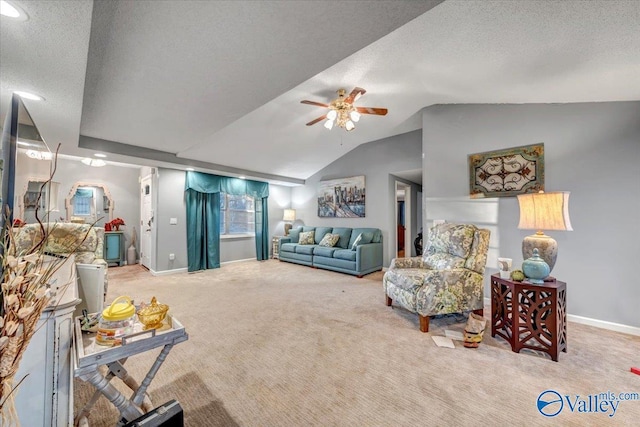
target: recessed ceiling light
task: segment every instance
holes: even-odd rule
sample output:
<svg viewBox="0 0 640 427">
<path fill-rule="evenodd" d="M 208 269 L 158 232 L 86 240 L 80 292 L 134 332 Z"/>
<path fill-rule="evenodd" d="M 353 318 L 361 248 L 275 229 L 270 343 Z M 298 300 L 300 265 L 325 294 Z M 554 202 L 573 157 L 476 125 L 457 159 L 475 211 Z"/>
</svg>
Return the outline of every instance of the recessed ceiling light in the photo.
<svg viewBox="0 0 640 427">
<path fill-rule="evenodd" d="M 14 91 L 13 93 L 17 94 L 21 97 L 26 99 L 40 101 L 45 100 L 45 98 L 41 96 L 28 92 L 22 91 Z"/>
<path fill-rule="evenodd" d="M 106 162 L 100 159 L 86 158 L 85 158 L 80 161 L 84 164 L 87 165 L 94 167 L 101 167 L 106 165 Z"/>
<path fill-rule="evenodd" d="M 191 167 L 187 167 L 186 170 L 189 171 L 194 171 L 195 169 Z"/>
<path fill-rule="evenodd" d="M 107 155 L 100 153 L 95 153 L 94 156 L 97 157 L 102 158 L 106 158 L 107 156 Z"/>
<path fill-rule="evenodd" d="M 12 4 L 5 0 L 0 0 L 0 15 L 17 20 L 24 21 L 28 19 L 27 15 L 19 6 Z"/>
</svg>

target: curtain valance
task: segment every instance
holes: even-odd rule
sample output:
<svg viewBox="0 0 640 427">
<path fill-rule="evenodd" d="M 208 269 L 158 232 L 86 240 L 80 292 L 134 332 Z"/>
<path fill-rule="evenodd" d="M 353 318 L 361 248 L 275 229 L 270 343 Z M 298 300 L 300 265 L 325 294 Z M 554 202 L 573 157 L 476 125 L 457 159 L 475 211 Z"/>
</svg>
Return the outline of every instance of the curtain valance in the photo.
<svg viewBox="0 0 640 427">
<path fill-rule="evenodd" d="M 81 188 L 77 188 L 75 193 L 74 195 L 75 197 L 86 198 L 90 198 L 94 196 L 94 193 L 92 189 Z"/>
<path fill-rule="evenodd" d="M 269 196 L 269 184 L 263 182 L 220 176 L 198 172 L 188 171 L 186 177 L 185 186 L 185 190 L 191 189 L 201 193 L 205 193 L 209 194 L 222 192 L 233 195 L 247 195 L 254 198 L 259 199 L 265 198 Z"/>
</svg>

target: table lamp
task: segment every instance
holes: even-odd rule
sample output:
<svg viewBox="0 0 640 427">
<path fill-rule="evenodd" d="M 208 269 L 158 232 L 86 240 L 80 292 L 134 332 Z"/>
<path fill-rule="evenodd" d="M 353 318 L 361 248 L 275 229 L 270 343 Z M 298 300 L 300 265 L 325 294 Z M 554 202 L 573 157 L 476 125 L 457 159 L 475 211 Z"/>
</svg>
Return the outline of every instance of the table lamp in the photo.
<svg viewBox="0 0 640 427">
<path fill-rule="evenodd" d="M 572 231 L 568 208 L 568 203 L 570 192 L 547 192 L 521 194 L 517 196 L 520 209 L 520 219 L 518 229 L 538 230 L 535 234 L 525 237 L 522 244 L 523 259 L 527 260 L 533 256 L 534 249 L 537 248 L 539 256 L 549 265 L 549 274 L 556 262 L 558 250 L 556 239 L 544 234 L 543 230 L 559 230 Z"/>
<path fill-rule="evenodd" d="M 289 236 L 289 232 L 292 227 L 292 223 L 295 221 L 296 217 L 296 213 L 295 209 L 284 209 L 283 221 L 285 221 L 284 230 L 285 236 Z"/>
</svg>

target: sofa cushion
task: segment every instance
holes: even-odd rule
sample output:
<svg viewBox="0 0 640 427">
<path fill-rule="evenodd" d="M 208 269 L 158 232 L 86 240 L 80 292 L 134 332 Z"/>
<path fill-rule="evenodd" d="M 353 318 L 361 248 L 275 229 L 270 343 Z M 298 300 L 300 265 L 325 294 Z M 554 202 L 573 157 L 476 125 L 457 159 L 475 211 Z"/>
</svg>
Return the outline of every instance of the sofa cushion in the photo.
<svg viewBox="0 0 640 427">
<path fill-rule="evenodd" d="M 373 238 L 373 233 L 369 232 L 363 232 L 358 235 L 354 241 L 354 242 L 351 248 L 354 252 L 356 250 L 358 245 L 361 245 L 371 243 Z"/>
<path fill-rule="evenodd" d="M 334 247 L 337 243 L 339 240 L 340 236 L 339 234 L 335 234 L 327 233 L 322 239 L 319 243 L 320 246 L 330 247 Z"/>
<path fill-rule="evenodd" d="M 314 231 L 308 231 L 304 232 L 304 231 L 300 234 L 299 241 L 299 245 L 313 245 L 315 244 L 314 237 Z"/>
<path fill-rule="evenodd" d="M 299 236 L 302 231 L 302 226 L 300 226 L 294 229 L 292 228 L 289 232 L 289 236 L 291 239 L 291 243 L 298 243 L 299 239 Z"/>
<path fill-rule="evenodd" d="M 281 243 L 280 251 L 283 252 L 295 252 L 295 247 L 299 245 L 296 243 L 283 243 L 282 245 Z"/>
<path fill-rule="evenodd" d="M 318 247 L 314 245 L 304 245 L 298 244 L 295 249 L 295 253 L 300 254 L 309 255 L 313 255 L 314 253 L 314 249 Z"/>
<path fill-rule="evenodd" d="M 470 249 L 474 239 L 476 227 L 472 225 L 448 223 L 444 223 L 434 226 L 429 230 L 428 245 L 425 249 L 424 253 L 425 257 L 435 253 L 446 253 L 466 259 L 469 255 Z"/>
<path fill-rule="evenodd" d="M 372 240 L 368 243 L 377 243 L 381 242 L 381 233 L 379 229 L 375 228 L 353 228 L 351 235 L 351 238 L 349 242 L 348 248 L 352 248 L 355 241 L 358 236 L 363 233 L 370 233 L 372 236 Z"/>
<path fill-rule="evenodd" d="M 314 248 L 314 253 L 313 251 L 314 256 L 326 257 L 331 258 L 336 250 L 338 250 L 337 248 L 320 246 L 318 246 Z"/>
<path fill-rule="evenodd" d="M 314 239 L 316 244 L 319 244 L 324 237 L 327 233 L 332 233 L 332 227 L 316 227 L 315 231 L 315 235 Z"/>
<path fill-rule="evenodd" d="M 352 231 L 352 229 L 350 228 L 339 227 L 337 228 L 334 227 L 332 233 L 335 234 L 339 234 L 340 238 L 336 246 L 345 249 L 349 248 L 349 242 L 351 237 Z"/>
<path fill-rule="evenodd" d="M 302 232 L 314 231 L 316 227 L 314 226 L 302 226 Z"/>
<path fill-rule="evenodd" d="M 334 252 L 333 257 L 336 258 L 351 261 L 355 261 L 356 259 L 356 252 L 353 251 L 348 249 L 339 249 Z"/>
</svg>

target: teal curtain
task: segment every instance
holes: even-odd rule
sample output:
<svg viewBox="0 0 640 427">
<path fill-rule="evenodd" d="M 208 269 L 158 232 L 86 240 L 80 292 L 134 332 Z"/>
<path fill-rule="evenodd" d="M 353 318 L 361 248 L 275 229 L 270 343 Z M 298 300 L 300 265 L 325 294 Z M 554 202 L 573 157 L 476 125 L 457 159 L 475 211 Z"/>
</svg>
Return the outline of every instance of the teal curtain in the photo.
<svg viewBox="0 0 640 427">
<path fill-rule="evenodd" d="M 220 193 L 201 193 L 191 189 L 186 189 L 187 221 L 187 238 L 188 270 L 189 272 L 220 267 L 219 239 Z"/>
<path fill-rule="evenodd" d="M 219 268 L 220 264 L 219 242 L 220 238 L 219 230 L 220 224 L 220 192 L 236 195 L 247 195 L 255 199 L 255 229 L 256 257 L 259 261 L 268 259 L 268 205 L 269 187 L 268 183 L 213 175 L 197 172 L 187 171 L 185 185 L 187 213 L 187 230 L 188 272 L 212 268 Z"/>
</svg>

